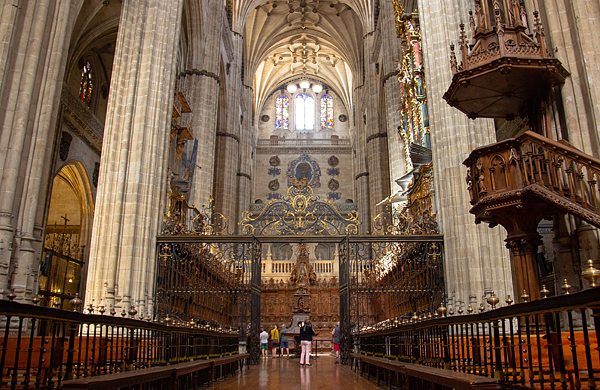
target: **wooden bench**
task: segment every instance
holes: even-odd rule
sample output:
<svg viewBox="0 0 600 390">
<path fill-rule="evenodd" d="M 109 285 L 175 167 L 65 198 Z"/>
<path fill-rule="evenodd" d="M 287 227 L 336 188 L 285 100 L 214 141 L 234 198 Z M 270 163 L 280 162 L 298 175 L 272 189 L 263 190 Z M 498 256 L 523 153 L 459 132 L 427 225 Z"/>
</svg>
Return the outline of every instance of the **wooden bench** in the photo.
<svg viewBox="0 0 600 390">
<path fill-rule="evenodd" d="M 447 388 L 461 390 L 479 389 L 484 390 L 488 390 L 496 389 L 498 384 L 498 380 L 493 378 L 453 371 L 451 370 L 425 366 L 417 364 L 407 364 L 405 366 L 405 373 L 407 377 L 406 389 L 419 389 L 419 385 L 413 383 L 412 378 L 423 380 L 434 384 L 434 388 Z"/>
<path fill-rule="evenodd" d="M 243 361 L 249 357 L 249 354 L 236 354 L 227 357 L 205 360 L 198 360 L 166 366 L 161 366 L 112 374 L 102 375 L 91 377 L 75 379 L 62 382 L 62 389 L 83 390 L 91 390 L 95 389 L 100 390 L 109 388 L 114 389 L 129 387 L 159 381 L 169 383 L 171 389 L 176 389 L 178 378 L 187 375 L 192 375 L 192 381 L 197 388 L 197 373 L 207 369 L 209 373 L 208 380 L 211 384 L 214 373 L 214 368 L 238 362 L 240 362 L 243 370 Z"/>
<path fill-rule="evenodd" d="M 397 377 L 397 382 L 400 383 L 399 374 L 404 374 L 404 367 L 405 363 L 386 359 L 359 354 L 351 353 L 350 355 L 353 360 L 354 370 L 359 369 L 362 376 L 365 365 L 372 365 L 376 367 L 376 382 L 378 387 L 379 385 L 381 372 L 388 371 L 387 380 L 388 388 L 391 388 L 391 372 L 395 372 Z M 367 369 L 368 378 L 370 379 L 370 373 Z"/>
<path fill-rule="evenodd" d="M 433 384 L 433 389 L 451 388 L 449 389 L 466 390 L 474 389 L 481 390 L 487 390 L 496 389 L 498 383 L 497 379 L 432 367 L 409 363 L 400 362 L 382 358 L 351 353 L 354 369 L 360 368 L 361 376 L 364 370 L 364 366 L 368 365 L 376 367 L 376 380 L 378 387 L 380 380 L 380 373 L 387 372 L 387 380 L 388 388 L 391 388 L 391 381 L 392 373 L 396 374 L 397 382 L 400 388 L 401 382 L 400 375 L 404 376 L 404 388 L 407 390 L 422 389 L 422 380 Z M 367 370 L 368 377 L 370 378 L 370 371 Z"/>
</svg>

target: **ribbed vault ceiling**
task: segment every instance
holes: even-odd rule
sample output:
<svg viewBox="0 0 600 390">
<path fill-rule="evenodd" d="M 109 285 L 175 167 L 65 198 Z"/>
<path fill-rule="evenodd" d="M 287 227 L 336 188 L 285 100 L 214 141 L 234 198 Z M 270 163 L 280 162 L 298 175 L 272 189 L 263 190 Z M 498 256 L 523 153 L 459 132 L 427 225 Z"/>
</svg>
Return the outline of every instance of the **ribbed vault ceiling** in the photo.
<svg viewBox="0 0 600 390">
<path fill-rule="evenodd" d="M 255 109 L 259 112 L 269 95 L 276 89 L 286 85 L 290 81 L 300 80 L 304 76 L 321 81 L 331 87 L 340 97 L 349 110 L 351 106 L 353 86 L 361 68 L 363 28 L 360 18 L 349 5 L 335 0 L 297 0 L 279 1 L 275 0 L 264 3 L 252 10 L 246 20 L 244 35 L 246 75 L 252 77 L 255 96 Z"/>
</svg>

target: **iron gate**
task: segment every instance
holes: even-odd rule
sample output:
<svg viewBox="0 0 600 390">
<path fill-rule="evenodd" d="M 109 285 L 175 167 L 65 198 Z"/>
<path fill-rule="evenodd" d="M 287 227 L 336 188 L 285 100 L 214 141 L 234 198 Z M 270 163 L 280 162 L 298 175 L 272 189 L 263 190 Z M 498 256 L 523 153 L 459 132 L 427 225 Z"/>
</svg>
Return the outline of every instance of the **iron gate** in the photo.
<svg viewBox="0 0 600 390">
<path fill-rule="evenodd" d="M 256 217 L 245 212 L 240 223 L 243 235 L 230 235 L 227 231 L 227 220 L 214 212 L 212 205 L 188 221 L 184 219 L 185 212 L 173 213 L 166 218 L 164 235 L 157 237 L 157 249 L 155 297 L 155 319 L 170 324 L 182 326 L 198 326 L 208 329 L 228 329 L 232 332 L 239 332 L 240 340 L 246 340 L 252 363 L 257 363 L 260 356 L 259 333 L 261 318 L 261 295 L 262 243 L 325 243 L 339 246 L 339 285 L 340 325 L 342 332 L 341 358 L 347 364 L 350 350 L 360 348 L 357 335 L 361 329 L 381 326 L 390 321 L 400 322 L 415 316 L 431 316 L 444 298 L 443 237 L 437 234 L 417 234 L 431 231 L 431 221 L 424 218 L 415 224 L 396 214 L 383 214 L 373 220 L 374 235 L 358 235 L 358 219 L 355 211 L 342 216 L 331 202 L 320 200 L 312 195 L 312 189 L 300 182 L 289 187 L 286 199 L 270 201 Z"/>
</svg>

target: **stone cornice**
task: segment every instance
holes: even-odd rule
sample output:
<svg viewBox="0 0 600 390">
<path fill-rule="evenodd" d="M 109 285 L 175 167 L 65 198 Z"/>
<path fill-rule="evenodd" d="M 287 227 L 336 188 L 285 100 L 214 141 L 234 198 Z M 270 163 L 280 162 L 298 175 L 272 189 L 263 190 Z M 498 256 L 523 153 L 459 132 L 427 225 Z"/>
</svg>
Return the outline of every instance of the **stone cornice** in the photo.
<svg viewBox="0 0 600 390">
<path fill-rule="evenodd" d="M 301 153 L 310 154 L 326 154 L 330 153 L 335 154 L 352 154 L 352 148 L 342 148 L 324 147 L 326 148 L 310 147 L 306 148 L 306 147 L 299 148 L 295 147 L 285 148 L 287 147 L 257 147 L 256 150 L 257 154 L 303 154 Z"/>
<path fill-rule="evenodd" d="M 61 102 L 64 108 L 63 113 L 63 120 L 75 134 L 89 146 L 95 153 L 100 154 L 102 147 L 104 126 L 90 110 L 69 91 L 68 87 L 63 86 L 61 97 Z"/>
<path fill-rule="evenodd" d="M 218 75 L 212 72 L 210 72 L 204 69 L 203 70 L 193 69 L 191 70 L 186 70 L 179 73 L 178 77 L 186 77 L 187 75 L 206 76 L 216 80 L 219 85 L 221 84 L 221 81 Z"/>
<path fill-rule="evenodd" d="M 368 172 L 365 172 L 361 173 L 357 175 L 356 174 L 355 180 L 357 180 L 361 178 L 362 177 L 368 177 L 369 175 L 369 173 Z"/>
<path fill-rule="evenodd" d="M 387 133 L 377 133 L 368 137 L 366 141 L 367 144 L 371 141 L 377 138 L 386 138 L 388 137 Z"/>
<path fill-rule="evenodd" d="M 237 135 L 225 132 L 218 132 L 216 133 L 217 137 L 228 137 L 232 138 L 238 142 L 239 143 L 240 143 L 240 139 Z"/>
</svg>

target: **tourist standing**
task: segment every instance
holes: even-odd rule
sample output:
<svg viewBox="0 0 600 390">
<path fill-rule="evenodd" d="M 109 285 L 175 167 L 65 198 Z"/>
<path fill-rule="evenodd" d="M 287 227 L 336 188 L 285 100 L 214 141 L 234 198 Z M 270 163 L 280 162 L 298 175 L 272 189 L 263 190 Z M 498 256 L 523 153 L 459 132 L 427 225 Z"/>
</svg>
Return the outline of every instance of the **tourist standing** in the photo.
<svg viewBox="0 0 600 390">
<path fill-rule="evenodd" d="M 300 337 L 301 351 L 300 366 L 311 366 L 310 361 L 310 354 L 311 350 L 312 338 L 315 333 L 311 326 L 310 320 L 306 320 L 304 324 L 300 330 Z"/>
<path fill-rule="evenodd" d="M 277 349 L 279 348 L 279 333 L 276 325 L 274 325 L 272 330 L 271 331 L 271 338 L 272 350 L 273 358 L 277 357 L 276 356 Z"/>
<path fill-rule="evenodd" d="M 289 337 L 285 334 L 289 332 L 289 329 L 285 327 L 285 323 L 281 325 L 282 328 L 279 333 L 280 333 L 280 345 L 281 357 L 283 354 L 284 347 L 286 350 L 287 358 L 289 359 L 290 358 L 289 353 Z"/>
<path fill-rule="evenodd" d="M 340 327 L 339 322 L 338 322 L 332 331 L 333 341 L 334 345 L 334 349 L 336 356 L 336 360 L 335 364 L 339 364 L 339 360 L 340 342 L 341 337 L 340 331 Z"/>
<path fill-rule="evenodd" d="M 262 354 L 263 358 L 267 358 L 268 356 L 268 341 L 269 335 L 264 328 L 262 328 L 262 332 L 260 334 L 260 339 Z"/>
</svg>

